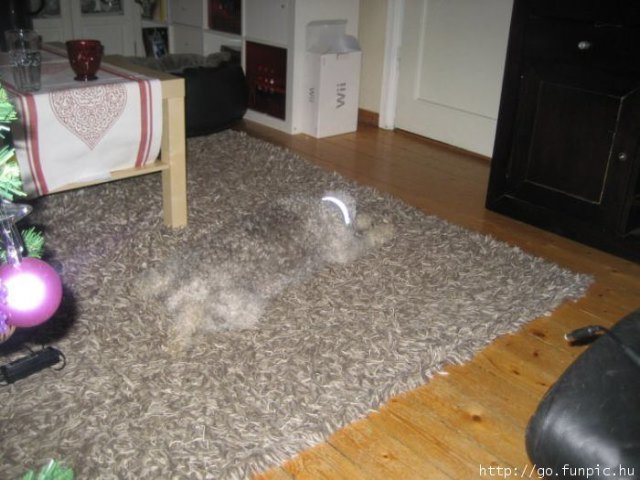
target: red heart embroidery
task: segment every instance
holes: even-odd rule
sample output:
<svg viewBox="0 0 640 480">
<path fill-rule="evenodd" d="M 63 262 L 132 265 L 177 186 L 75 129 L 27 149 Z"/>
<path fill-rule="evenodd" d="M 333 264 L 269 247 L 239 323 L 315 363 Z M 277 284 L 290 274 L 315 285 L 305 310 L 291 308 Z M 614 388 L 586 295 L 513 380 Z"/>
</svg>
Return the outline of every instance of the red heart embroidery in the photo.
<svg viewBox="0 0 640 480">
<path fill-rule="evenodd" d="M 97 145 L 122 114 L 127 102 L 127 92 L 125 86 L 121 84 L 109 84 L 51 92 L 49 96 L 51 108 L 59 122 L 80 139 L 91 149 Z"/>
</svg>

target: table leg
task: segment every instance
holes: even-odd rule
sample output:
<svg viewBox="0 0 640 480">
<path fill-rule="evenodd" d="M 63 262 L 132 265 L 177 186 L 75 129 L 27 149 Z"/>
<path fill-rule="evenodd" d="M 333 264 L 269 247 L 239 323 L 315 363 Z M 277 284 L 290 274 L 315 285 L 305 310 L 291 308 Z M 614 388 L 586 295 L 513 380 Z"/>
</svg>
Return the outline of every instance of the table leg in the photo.
<svg viewBox="0 0 640 480">
<path fill-rule="evenodd" d="M 163 215 L 165 225 L 175 228 L 187 225 L 186 163 L 185 114 L 183 97 L 171 97 L 163 99 L 163 131 L 161 151 L 161 160 L 170 167 L 162 172 Z"/>
</svg>

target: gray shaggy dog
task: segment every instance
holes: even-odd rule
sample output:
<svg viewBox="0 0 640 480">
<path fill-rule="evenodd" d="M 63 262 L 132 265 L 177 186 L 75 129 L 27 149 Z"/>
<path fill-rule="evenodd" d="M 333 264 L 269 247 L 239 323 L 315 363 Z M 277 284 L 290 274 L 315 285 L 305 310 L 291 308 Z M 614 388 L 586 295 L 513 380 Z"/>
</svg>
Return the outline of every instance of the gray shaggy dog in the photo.
<svg viewBox="0 0 640 480">
<path fill-rule="evenodd" d="M 187 347 L 192 336 L 202 330 L 214 331 L 252 328 L 257 324 L 268 302 L 290 285 L 302 281 L 325 264 L 343 264 L 353 261 L 369 249 L 382 244 L 393 237 L 394 229 L 390 223 L 383 221 L 377 224 L 366 214 L 357 214 L 354 199 L 343 192 L 328 192 L 321 198 L 293 197 L 279 199 L 269 204 L 261 211 L 240 213 L 236 223 L 216 248 L 225 253 L 223 258 L 201 258 L 182 251 L 166 263 L 148 272 L 143 294 L 148 298 L 162 301 L 171 317 L 169 350 L 178 353 Z"/>
</svg>

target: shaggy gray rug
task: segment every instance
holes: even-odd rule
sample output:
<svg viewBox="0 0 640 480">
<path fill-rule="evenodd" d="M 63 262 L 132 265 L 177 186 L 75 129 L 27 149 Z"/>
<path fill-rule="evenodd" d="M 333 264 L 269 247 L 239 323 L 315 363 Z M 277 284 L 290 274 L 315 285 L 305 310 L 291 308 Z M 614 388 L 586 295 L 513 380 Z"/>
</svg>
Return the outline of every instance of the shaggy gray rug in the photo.
<svg viewBox="0 0 640 480">
<path fill-rule="evenodd" d="M 390 197 L 315 167 L 289 152 L 235 131 L 188 140 L 190 225 L 177 233 L 161 226 L 159 176 L 148 176 L 43 198 L 36 202 L 31 222 L 43 225 L 50 256 L 62 266 L 66 297 L 59 315 L 35 330 L 20 330 L 0 348 L 14 356 L 21 341 L 47 341 L 63 350 L 69 362 L 62 372 L 45 371 L 0 390 L 0 478 L 12 478 L 55 457 L 76 470 L 78 478 L 239 478 L 281 462 L 380 405 L 391 396 L 422 384 L 447 364 L 463 362 L 492 340 L 584 293 L 591 279 L 535 258 L 505 244 L 430 217 Z M 346 203 L 344 213 L 336 202 L 321 200 L 329 192 Z M 345 213 L 356 217 L 346 226 Z"/>
</svg>

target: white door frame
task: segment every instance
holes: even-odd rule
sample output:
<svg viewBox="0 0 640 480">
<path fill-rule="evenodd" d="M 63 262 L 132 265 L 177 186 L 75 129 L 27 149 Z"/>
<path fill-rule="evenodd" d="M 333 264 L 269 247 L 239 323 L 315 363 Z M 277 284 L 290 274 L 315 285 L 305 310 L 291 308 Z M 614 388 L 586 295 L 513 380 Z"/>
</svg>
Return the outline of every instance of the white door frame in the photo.
<svg viewBox="0 0 640 480">
<path fill-rule="evenodd" d="M 379 127 L 385 129 L 393 129 L 395 126 L 395 119 L 397 103 L 400 51 L 402 40 L 403 21 L 405 6 L 405 0 L 388 0 L 387 17 L 385 36 L 385 45 L 379 114 Z"/>
</svg>

